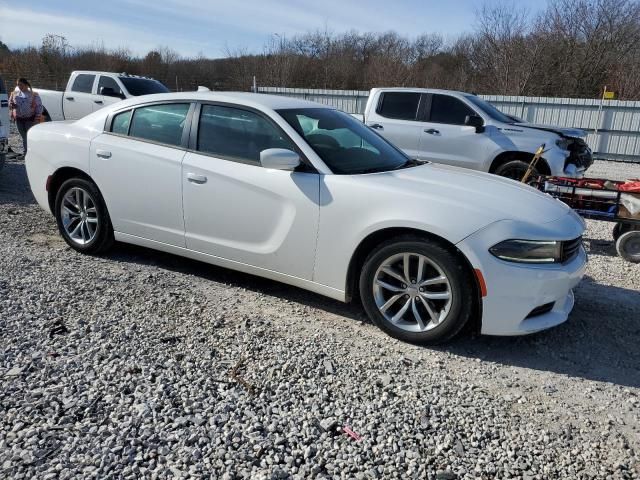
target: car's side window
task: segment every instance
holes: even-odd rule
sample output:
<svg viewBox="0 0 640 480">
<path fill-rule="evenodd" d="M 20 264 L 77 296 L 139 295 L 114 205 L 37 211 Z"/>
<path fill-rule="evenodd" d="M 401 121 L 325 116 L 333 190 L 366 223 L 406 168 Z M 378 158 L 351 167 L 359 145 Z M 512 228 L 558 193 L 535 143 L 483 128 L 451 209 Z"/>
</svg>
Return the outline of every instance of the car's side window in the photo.
<svg viewBox="0 0 640 480">
<path fill-rule="evenodd" d="M 430 122 L 456 125 L 464 125 L 466 116 L 478 115 L 476 112 L 460 100 L 448 95 L 435 94 L 432 96 Z"/>
<path fill-rule="evenodd" d="M 97 90 L 98 94 L 102 94 L 102 88 L 108 88 L 112 89 L 114 93 L 122 95 L 123 93 L 120 87 L 116 81 L 112 78 L 107 76 L 100 76 Z"/>
<path fill-rule="evenodd" d="M 260 165 L 260 152 L 266 149 L 274 148 L 295 149 L 290 140 L 272 123 L 260 115 L 250 111 L 232 107 L 212 105 L 203 105 L 200 116 L 197 146 L 198 151 L 233 160 Z"/>
<path fill-rule="evenodd" d="M 113 118 L 111 126 L 111 132 L 122 135 L 127 135 L 129 131 L 130 122 L 132 114 L 132 110 L 127 111 L 116 114 Z"/>
<path fill-rule="evenodd" d="M 95 75 L 87 74 L 78 74 L 72 86 L 72 91 L 82 93 L 92 93 L 92 89 L 95 77 Z"/>
<path fill-rule="evenodd" d="M 184 104 L 173 103 L 169 104 L 151 105 L 137 108 L 134 112 L 129 131 L 129 136 L 154 142 L 175 146 L 181 145 L 184 126 L 190 106 L 188 103 Z"/>
<path fill-rule="evenodd" d="M 388 118 L 406 120 L 416 120 L 421 94 L 413 92 L 384 92 L 378 106 L 377 113 Z"/>
</svg>

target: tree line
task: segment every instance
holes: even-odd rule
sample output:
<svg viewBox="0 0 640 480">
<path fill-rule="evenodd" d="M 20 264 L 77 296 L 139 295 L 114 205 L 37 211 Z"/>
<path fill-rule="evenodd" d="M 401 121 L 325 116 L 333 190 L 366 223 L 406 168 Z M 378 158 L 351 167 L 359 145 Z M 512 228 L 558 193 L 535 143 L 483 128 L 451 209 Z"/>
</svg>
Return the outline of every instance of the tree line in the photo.
<svg viewBox="0 0 640 480">
<path fill-rule="evenodd" d="M 486 3 L 476 13 L 476 20 L 471 31 L 448 41 L 441 35 L 427 32 L 415 38 L 408 38 L 392 31 L 377 33 L 314 31 L 290 37 L 273 35 L 259 54 L 239 48 L 227 48 L 226 58 L 185 58 L 168 47 L 155 49 L 144 56 L 135 56 L 125 48 L 111 50 L 101 46 L 73 48 L 62 35 L 46 35 L 39 47 L 11 49 L 0 42 L 0 73 L 6 77 L 24 76 L 33 80 L 34 85 L 43 88 L 63 88 L 70 72 L 79 69 L 124 72 L 155 77 L 173 90 L 192 90 L 201 85 L 220 90 L 250 90 L 254 76 L 258 85 L 290 87 L 364 90 L 374 87 L 404 86 L 452 89 L 487 94 L 593 98 L 600 96 L 605 85 L 622 99 L 631 100 L 640 99 L 640 0 L 548 0 L 544 10 L 534 15 L 519 8 L 517 3 Z"/>
</svg>

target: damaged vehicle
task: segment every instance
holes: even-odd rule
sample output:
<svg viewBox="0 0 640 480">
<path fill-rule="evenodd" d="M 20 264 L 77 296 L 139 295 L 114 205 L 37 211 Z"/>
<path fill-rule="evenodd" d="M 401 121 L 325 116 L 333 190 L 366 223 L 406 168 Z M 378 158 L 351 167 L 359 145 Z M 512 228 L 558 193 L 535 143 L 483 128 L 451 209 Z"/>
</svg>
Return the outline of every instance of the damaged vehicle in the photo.
<svg viewBox="0 0 640 480">
<path fill-rule="evenodd" d="M 532 173 L 536 174 L 581 178 L 593 162 L 592 153 L 584 139 L 586 132 L 579 129 L 530 124 L 503 113 L 489 103 L 475 95 L 456 91 L 404 88 L 376 88 L 371 90 L 364 115 L 365 123 L 400 148 L 412 158 L 479 170 L 518 180 L 523 177 L 537 149 L 544 143 L 546 151 Z"/>
<path fill-rule="evenodd" d="M 75 250 L 89 255 L 107 251 L 118 240 L 273 279 L 345 302 L 359 298 L 372 321 L 391 336 L 411 342 L 432 343 L 449 340 L 470 322 L 486 335 L 521 335 L 549 328 L 565 321 L 574 304 L 572 289 L 579 283 L 586 269 L 586 254 L 581 242 L 585 224 L 568 206 L 530 187 L 493 175 L 412 159 L 352 116 L 313 102 L 277 96 L 246 93 L 187 92 L 140 97 L 114 104 L 73 123 L 41 123 L 30 130 L 26 168 L 31 188 L 39 205 L 54 215 L 62 238 Z"/>
</svg>

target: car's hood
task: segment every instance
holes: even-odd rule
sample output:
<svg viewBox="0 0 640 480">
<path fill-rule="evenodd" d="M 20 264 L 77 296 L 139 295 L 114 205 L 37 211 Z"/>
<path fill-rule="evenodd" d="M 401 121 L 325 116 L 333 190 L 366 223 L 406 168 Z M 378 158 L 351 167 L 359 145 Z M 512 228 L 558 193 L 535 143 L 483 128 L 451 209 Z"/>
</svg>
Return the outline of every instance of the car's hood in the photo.
<svg viewBox="0 0 640 480">
<path fill-rule="evenodd" d="M 538 224 L 552 222 L 569 213 L 570 209 L 563 203 L 533 188 L 509 179 L 486 173 L 439 164 L 429 164 L 418 167 L 410 168 L 373 175 L 381 188 L 397 190 L 398 195 L 411 196 L 424 203 L 425 208 L 445 208 L 461 218 L 474 218 L 474 222 L 479 221 L 486 224 L 501 220 L 516 220 Z"/>
<path fill-rule="evenodd" d="M 562 136 L 571 137 L 580 137 L 578 138 L 586 137 L 587 133 L 584 130 L 576 128 L 554 126 L 548 125 L 534 124 L 530 123 L 523 122 L 513 124 L 522 127 L 529 128 L 551 132 Z"/>
</svg>

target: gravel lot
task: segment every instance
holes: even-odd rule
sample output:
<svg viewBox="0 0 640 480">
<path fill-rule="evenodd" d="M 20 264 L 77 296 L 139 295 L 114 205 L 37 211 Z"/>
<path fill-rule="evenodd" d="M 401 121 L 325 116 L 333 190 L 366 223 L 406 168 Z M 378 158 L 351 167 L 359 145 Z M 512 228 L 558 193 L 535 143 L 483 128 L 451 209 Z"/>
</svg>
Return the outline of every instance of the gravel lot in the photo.
<svg viewBox="0 0 640 480">
<path fill-rule="evenodd" d="M 490 478 L 553 479 L 640 478 L 640 265 L 627 264 L 615 255 L 610 224 L 590 221 L 585 240 L 591 257 L 587 276 L 576 292 L 576 307 L 567 324 L 533 336 L 516 338 L 462 337 L 445 347 L 423 348 L 393 341 L 368 322 L 359 306 L 349 306 L 287 286 L 162 253 L 121 245 L 104 258 L 82 256 L 67 248 L 57 233 L 53 219 L 33 203 L 23 163 L 9 160 L 0 180 L 0 478 L 24 479 L 129 478 L 422 478 L 435 479 Z M 592 176 L 640 177 L 640 165 L 596 163 Z M 345 426 L 359 434 L 360 440 L 346 434 Z"/>
</svg>

